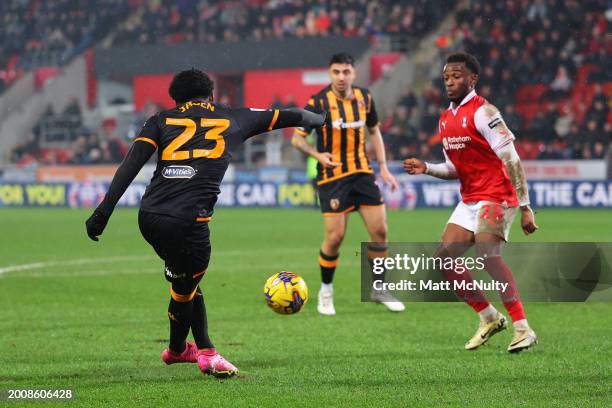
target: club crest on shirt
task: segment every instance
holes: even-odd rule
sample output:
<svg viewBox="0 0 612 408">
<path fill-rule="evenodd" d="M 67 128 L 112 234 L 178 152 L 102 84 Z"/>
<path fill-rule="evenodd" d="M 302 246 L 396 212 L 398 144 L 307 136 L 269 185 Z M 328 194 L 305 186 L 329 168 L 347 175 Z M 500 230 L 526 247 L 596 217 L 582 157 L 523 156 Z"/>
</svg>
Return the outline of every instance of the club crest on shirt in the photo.
<svg viewBox="0 0 612 408">
<path fill-rule="evenodd" d="M 467 117 L 465 116 L 463 116 L 462 121 L 462 127 L 465 128 L 467 127 Z"/>
<path fill-rule="evenodd" d="M 339 199 L 338 199 L 335 198 L 330 200 L 330 205 L 331 209 L 335 211 L 336 210 L 339 208 L 339 203 L 340 205 Z"/>
</svg>

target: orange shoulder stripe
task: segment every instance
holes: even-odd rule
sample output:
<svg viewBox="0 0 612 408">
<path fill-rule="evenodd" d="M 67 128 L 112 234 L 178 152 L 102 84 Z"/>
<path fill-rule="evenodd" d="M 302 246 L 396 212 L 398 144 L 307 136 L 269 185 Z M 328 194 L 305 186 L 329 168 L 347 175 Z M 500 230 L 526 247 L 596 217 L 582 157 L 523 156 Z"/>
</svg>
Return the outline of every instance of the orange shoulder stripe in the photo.
<svg viewBox="0 0 612 408">
<path fill-rule="evenodd" d="M 143 137 L 139 137 L 133 140 L 135 141 L 133 142 L 140 141 L 146 142 L 152 145 L 156 148 L 158 147 L 156 142 L 153 140 L 149 138 Z"/>
<path fill-rule="evenodd" d="M 275 108 L 273 117 L 268 127 L 268 131 L 271 131 L 276 123 L 279 115 L 279 110 Z"/>
</svg>

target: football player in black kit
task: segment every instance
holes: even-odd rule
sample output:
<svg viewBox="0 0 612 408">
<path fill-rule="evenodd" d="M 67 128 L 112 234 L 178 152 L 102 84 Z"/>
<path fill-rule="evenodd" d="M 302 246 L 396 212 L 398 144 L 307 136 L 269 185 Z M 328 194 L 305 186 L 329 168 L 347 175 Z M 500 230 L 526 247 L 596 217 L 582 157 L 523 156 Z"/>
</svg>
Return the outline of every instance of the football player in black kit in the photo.
<svg viewBox="0 0 612 408">
<path fill-rule="evenodd" d="M 211 219 L 221 183 L 233 153 L 247 138 L 278 128 L 322 126 L 326 114 L 318 114 L 295 108 L 282 110 L 232 109 L 212 103 L 214 84 L 204 72 L 192 69 L 175 74 L 168 92 L 178 106 L 159 112 L 147 120 L 124 160 L 117 170 L 104 199 L 86 222 L 87 234 L 94 242 L 101 235 L 117 202 L 154 151 L 158 151 L 157 167 L 142 199 L 139 215 L 139 225 L 142 235 L 165 263 L 165 277 L 171 284 L 171 296 L 168 312 L 170 327 L 170 345 L 162 353 L 162 360 L 167 364 L 186 362 L 197 363 L 203 373 L 219 377 L 228 377 L 237 374 L 237 368 L 220 355 L 209 338 L 205 305 L 199 283 L 207 269 L 211 252 L 208 223 Z M 195 343 L 185 342 L 191 328 Z"/>
</svg>

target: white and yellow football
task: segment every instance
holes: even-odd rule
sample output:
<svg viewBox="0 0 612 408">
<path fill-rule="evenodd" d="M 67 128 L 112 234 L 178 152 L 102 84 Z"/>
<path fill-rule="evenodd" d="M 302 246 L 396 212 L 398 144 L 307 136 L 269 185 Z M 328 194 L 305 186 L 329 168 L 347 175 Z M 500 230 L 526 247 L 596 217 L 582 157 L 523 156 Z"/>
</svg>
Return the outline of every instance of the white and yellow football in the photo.
<svg viewBox="0 0 612 408">
<path fill-rule="evenodd" d="M 264 296 L 269 307 L 277 313 L 282 314 L 294 314 L 300 311 L 308 299 L 308 288 L 304 280 L 298 275 L 292 272 L 282 271 L 271 276 L 266 282 L 264 286 Z"/>
</svg>

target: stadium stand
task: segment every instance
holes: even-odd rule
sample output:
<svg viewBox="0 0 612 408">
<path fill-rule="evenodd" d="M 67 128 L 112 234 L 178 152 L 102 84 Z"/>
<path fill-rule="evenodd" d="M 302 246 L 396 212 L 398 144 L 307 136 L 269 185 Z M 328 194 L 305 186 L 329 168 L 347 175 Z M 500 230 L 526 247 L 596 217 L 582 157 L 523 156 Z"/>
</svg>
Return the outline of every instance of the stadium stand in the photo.
<svg viewBox="0 0 612 408">
<path fill-rule="evenodd" d="M 612 44 L 606 12 L 609 6 L 606 1 L 543 0 L 532 2 L 507 1 L 503 2 L 471 1 L 469 6 L 457 13 L 455 26 L 437 40 L 442 55 L 454 50 L 464 49 L 478 57 L 483 67 L 479 85 L 479 93 L 488 98 L 504 112 L 506 121 L 519 137 L 518 150 L 524 159 L 584 159 L 604 157 L 612 139 L 612 115 L 610 111 L 612 92 L 612 79 L 608 66 Z M 412 152 L 424 157 L 435 156 L 439 149 L 430 149 L 438 140 L 428 136 L 436 133 L 438 110 L 444 107 L 443 84 L 437 77 L 421 94 L 415 95 L 409 90 L 383 127 L 388 145 L 402 147 L 389 152 L 396 160 Z M 411 119 L 405 125 L 407 109 Z"/>
<path fill-rule="evenodd" d="M 610 145 L 612 122 L 611 104 L 612 79 L 607 68 L 612 44 L 608 31 L 607 1 L 546 0 L 527 2 L 509 0 L 504 2 L 473 1 L 462 3 L 456 12 L 454 26 L 437 39 L 440 57 L 461 48 L 476 55 L 484 66 L 478 91 L 503 110 L 506 121 L 519 137 L 518 150 L 524 159 L 583 159 L 605 157 Z M 410 2 L 352 0 L 348 1 L 257 0 L 237 1 L 100 0 L 100 7 L 88 9 L 86 2 L 63 0 L 52 2 L 10 0 L 0 5 L 0 11 L 9 11 L 0 32 L 0 64 L 0 91 L 24 70 L 41 64 L 58 64 L 104 38 L 106 45 L 235 42 L 246 40 L 322 37 L 335 35 L 376 37 L 399 35 L 419 38 L 436 26 L 455 3 L 444 11 L 438 3 L 421 0 Z M 32 135 L 13 149 L 10 158 L 13 163 L 106 163 L 119 161 L 127 140 L 116 135 L 113 120 L 107 120 L 98 129 L 88 129 L 76 112 L 47 112 L 33 129 Z M 442 83 L 436 71 L 432 82 L 420 90 L 408 89 L 392 112 L 382 112 L 382 128 L 390 159 L 398 160 L 412 154 L 429 159 L 441 159 L 436 135 L 438 113 L 447 105 Z M 77 147 L 59 149 L 40 144 L 40 128 L 47 132 L 63 128 L 63 137 Z M 135 122 L 142 123 L 142 115 L 138 112 Z"/>
<path fill-rule="evenodd" d="M 179 2 L 171 1 L 140 1 L 131 1 L 135 11 L 114 36 L 113 44 L 134 43 L 148 44 L 155 43 L 173 43 L 188 42 L 209 43 L 221 41 L 234 42 L 245 40 L 258 40 L 268 38 L 300 38 L 316 36 L 361 36 L 381 34 L 402 34 L 417 37 L 427 32 L 444 11 L 439 9 L 437 2 L 418 0 L 410 2 L 399 2 L 387 0 L 320 0 L 312 2 L 303 0 L 264 0 L 230 1 L 188 0 Z"/>
<path fill-rule="evenodd" d="M 31 0 L 3 0 L 0 4 L 1 23 L 0 28 L 0 94 L 6 89 L 26 71 L 36 67 L 60 66 L 102 38 L 124 18 L 128 9 L 128 3 L 122 0 L 97 0 L 93 2 L 78 0 L 57 0 L 53 1 Z"/>
</svg>

